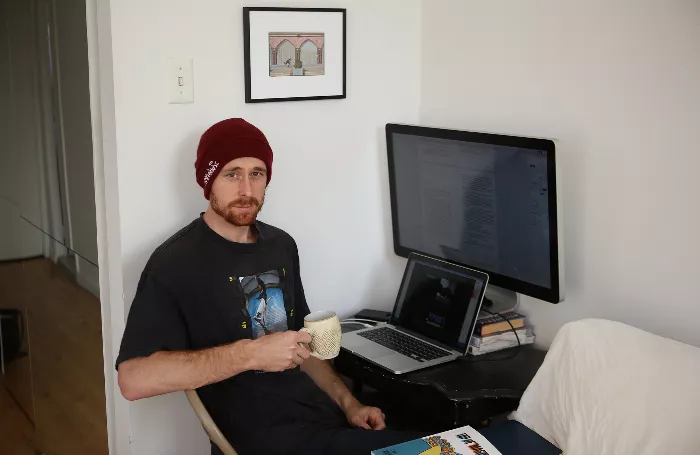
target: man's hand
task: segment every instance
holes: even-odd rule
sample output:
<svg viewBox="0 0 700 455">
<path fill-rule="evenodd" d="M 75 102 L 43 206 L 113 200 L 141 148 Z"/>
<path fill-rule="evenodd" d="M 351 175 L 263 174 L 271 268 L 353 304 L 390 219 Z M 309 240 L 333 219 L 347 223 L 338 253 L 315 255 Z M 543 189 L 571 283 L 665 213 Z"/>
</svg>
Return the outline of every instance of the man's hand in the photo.
<svg viewBox="0 0 700 455">
<path fill-rule="evenodd" d="M 307 344 L 311 343 L 312 339 L 310 335 L 304 332 L 288 331 L 266 335 L 255 340 L 249 344 L 249 354 L 252 361 L 253 369 L 271 372 L 280 372 L 288 369 L 292 369 L 300 365 L 309 358 L 310 352 L 305 348 L 300 346 L 299 343 Z"/>
<path fill-rule="evenodd" d="M 353 426 L 370 430 L 381 430 L 386 428 L 385 420 L 385 416 L 380 409 L 362 405 L 351 393 L 340 377 L 335 373 L 329 361 L 311 358 L 300 367 L 305 373 L 309 375 L 314 382 L 342 409 L 346 416 L 347 421 Z"/>
<path fill-rule="evenodd" d="M 355 427 L 362 428 L 369 430 L 381 430 L 386 428 L 385 420 L 385 416 L 379 408 L 361 405 L 358 401 L 357 403 L 348 407 L 345 411 L 346 417 L 349 423 Z"/>
</svg>

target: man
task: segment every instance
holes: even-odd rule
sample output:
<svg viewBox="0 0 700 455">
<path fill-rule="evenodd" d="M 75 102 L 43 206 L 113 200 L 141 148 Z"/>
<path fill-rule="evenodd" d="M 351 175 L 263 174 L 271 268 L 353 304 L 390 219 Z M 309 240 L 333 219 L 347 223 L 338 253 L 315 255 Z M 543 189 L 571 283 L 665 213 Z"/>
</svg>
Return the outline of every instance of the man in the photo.
<svg viewBox="0 0 700 455">
<path fill-rule="evenodd" d="M 313 358 L 302 344 L 311 342 L 310 335 L 298 331 L 308 310 L 300 277 L 297 245 L 286 232 L 255 220 L 263 204 L 272 169 L 273 153 L 262 131 L 241 119 L 228 119 L 214 125 L 202 135 L 197 152 L 196 178 L 210 202 L 207 211 L 156 249 L 143 271 L 129 315 L 117 363 L 119 384 L 124 397 L 134 400 L 182 390 L 197 389 L 203 403 L 223 433 L 240 454 L 368 454 L 372 450 L 413 438 L 417 435 L 385 430 L 385 417 L 379 408 L 365 406 L 355 399 L 327 362 Z"/>
</svg>

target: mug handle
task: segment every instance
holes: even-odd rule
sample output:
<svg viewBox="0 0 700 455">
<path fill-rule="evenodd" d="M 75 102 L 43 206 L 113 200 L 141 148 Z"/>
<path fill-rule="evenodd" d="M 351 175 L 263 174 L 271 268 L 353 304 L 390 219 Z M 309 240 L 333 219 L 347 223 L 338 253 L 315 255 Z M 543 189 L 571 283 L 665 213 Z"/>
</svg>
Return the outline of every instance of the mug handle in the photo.
<svg viewBox="0 0 700 455">
<path fill-rule="evenodd" d="M 317 358 L 323 360 L 321 356 L 317 353 L 311 350 L 309 345 L 308 347 L 302 343 L 298 343 L 300 347 L 303 347 L 309 350 L 311 355 L 312 356 Z M 305 327 L 303 327 L 298 331 L 308 333 L 312 338 L 314 334 L 313 331 Z"/>
</svg>

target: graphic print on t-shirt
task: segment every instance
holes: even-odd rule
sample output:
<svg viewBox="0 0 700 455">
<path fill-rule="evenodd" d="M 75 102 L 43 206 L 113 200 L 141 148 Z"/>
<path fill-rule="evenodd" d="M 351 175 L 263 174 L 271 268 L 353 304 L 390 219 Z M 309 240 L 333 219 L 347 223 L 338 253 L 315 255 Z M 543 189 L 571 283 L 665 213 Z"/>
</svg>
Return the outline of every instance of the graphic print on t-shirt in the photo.
<svg viewBox="0 0 700 455">
<path fill-rule="evenodd" d="M 280 284 L 280 276 L 277 270 L 270 271 L 254 275 L 239 278 L 245 296 L 247 309 L 252 321 L 253 338 L 257 338 L 270 333 L 287 331 L 288 327 L 283 293 Z"/>
</svg>

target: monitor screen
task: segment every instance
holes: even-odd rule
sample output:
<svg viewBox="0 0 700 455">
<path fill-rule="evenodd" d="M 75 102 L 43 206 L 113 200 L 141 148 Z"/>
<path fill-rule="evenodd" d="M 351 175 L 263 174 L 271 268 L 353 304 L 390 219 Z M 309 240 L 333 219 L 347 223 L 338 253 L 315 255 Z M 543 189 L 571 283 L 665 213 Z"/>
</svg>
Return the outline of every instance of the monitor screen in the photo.
<svg viewBox="0 0 700 455">
<path fill-rule="evenodd" d="M 401 256 L 416 251 L 490 273 L 492 284 L 549 301 L 560 301 L 559 287 L 554 144 L 550 140 L 535 139 L 398 125 L 387 125 L 395 251 Z"/>
<path fill-rule="evenodd" d="M 402 328 L 430 338 L 459 351 L 465 351 L 473 330 L 488 279 L 486 275 L 479 272 L 453 266 L 449 264 L 442 265 L 433 260 L 414 255 L 407 265 L 392 317 L 392 323 Z"/>
</svg>

